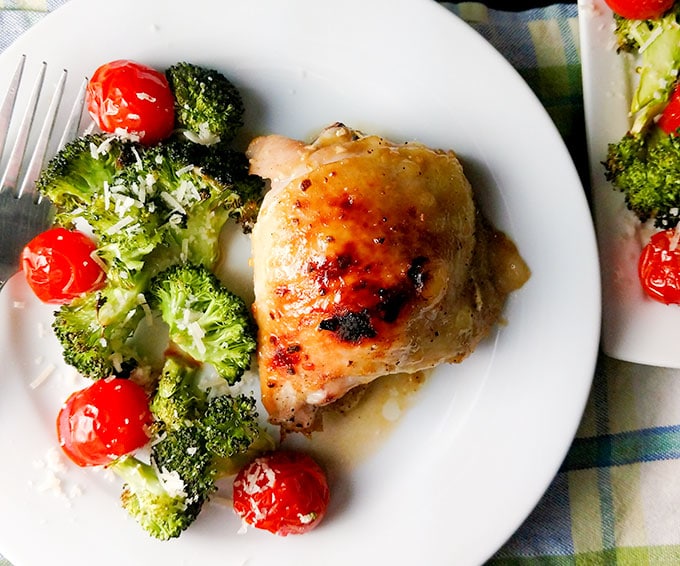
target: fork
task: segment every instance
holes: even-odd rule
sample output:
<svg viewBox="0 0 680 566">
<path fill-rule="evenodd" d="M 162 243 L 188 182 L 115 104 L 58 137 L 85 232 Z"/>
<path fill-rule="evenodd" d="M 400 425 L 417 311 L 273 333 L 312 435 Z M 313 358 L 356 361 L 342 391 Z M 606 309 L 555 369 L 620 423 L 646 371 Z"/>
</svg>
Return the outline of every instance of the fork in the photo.
<svg viewBox="0 0 680 566">
<path fill-rule="evenodd" d="M 53 143 L 54 125 L 61 106 L 68 71 L 62 71 L 52 93 L 47 110 L 42 122 L 30 158 L 27 151 L 39 102 L 43 93 L 47 64 L 43 62 L 33 85 L 27 105 L 18 127 L 14 143 L 0 172 L 0 291 L 11 276 L 19 270 L 21 250 L 32 238 L 49 227 L 53 219 L 53 208 L 50 202 L 39 195 L 35 189 L 35 182 L 45 162 L 48 150 Z M 17 97 L 21 83 L 26 59 L 24 54 L 19 62 L 0 110 L 0 160 L 3 154 L 14 116 Z M 67 121 L 54 151 L 56 152 L 77 135 L 83 108 L 87 80 L 84 79 L 68 116 Z M 28 161 L 24 168 L 27 156 Z"/>
</svg>

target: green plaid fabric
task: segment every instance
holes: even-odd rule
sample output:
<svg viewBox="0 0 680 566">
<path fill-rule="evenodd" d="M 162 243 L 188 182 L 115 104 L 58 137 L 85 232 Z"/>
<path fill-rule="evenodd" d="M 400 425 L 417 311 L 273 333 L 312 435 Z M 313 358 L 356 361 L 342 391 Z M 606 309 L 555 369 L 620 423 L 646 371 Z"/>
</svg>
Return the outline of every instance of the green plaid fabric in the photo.
<svg viewBox="0 0 680 566">
<path fill-rule="evenodd" d="M 680 499 L 680 408 L 678 393 L 677 371 L 636 365 L 618 361 L 602 356 L 597 367 L 592 393 L 576 438 L 557 476 L 541 501 L 527 521 L 489 563 L 497 565 L 653 566 L 680 564 L 680 512 L 677 503 Z"/>
<path fill-rule="evenodd" d="M 490 561 L 488 565 L 625 566 L 680 564 L 680 391 L 680 383 L 673 371 L 641 367 L 601 357 L 596 372 L 592 394 L 576 438 L 561 468 L 544 496 L 528 519 Z M 479 3 L 445 3 L 445 6 L 465 20 L 502 53 L 524 78 L 546 108 L 564 138 L 584 181 L 588 186 L 576 4 L 560 4 L 519 12 L 492 10 Z M 0 51 L 48 12 L 67 0 L 0 0 Z M 0 566 L 10 566 L 0 555 Z"/>
</svg>

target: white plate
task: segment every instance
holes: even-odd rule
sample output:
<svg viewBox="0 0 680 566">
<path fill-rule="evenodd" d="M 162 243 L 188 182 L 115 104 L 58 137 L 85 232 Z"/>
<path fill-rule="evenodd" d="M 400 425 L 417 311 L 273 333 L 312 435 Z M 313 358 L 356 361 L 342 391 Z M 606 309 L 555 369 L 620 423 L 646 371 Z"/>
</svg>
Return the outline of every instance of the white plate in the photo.
<svg viewBox="0 0 680 566">
<path fill-rule="evenodd" d="M 80 488 L 82 495 L 64 499 L 38 489 L 45 478 L 44 454 L 55 445 L 53 421 L 67 386 L 54 338 L 38 331 L 49 324 L 51 309 L 33 300 L 19 276 L 0 295 L 0 340 L 4 370 L 0 380 L 0 479 L 0 551 L 19 566 L 53 563 L 119 565 L 130 558 L 162 564 L 286 565 L 291 564 L 480 564 L 492 554 L 525 519 L 554 476 L 573 437 L 589 391 L 597 352 L 600 316 L 599 273 L 594 232 L 584 194 L 569 155 L 547 114 L 515 71 L 483 39 L 444 8 L 428 0 L 344 0 L 340 1 L 292 0 L 157 2 L 74 0 L 31 29 L 0 57 L 0 77 L 8 77 L 20 53 L 27 53 L 32 65 L 46 58 L 53 68 L 68 67 L 74 76 L 87 74 L 104 61 L 126 57 L 161 67 L 183 59 L 220 68 L 235 80 L 247 97 L 249 131 L 308 137 L 335 120 L 398 140 L 417 139 L 430 145 L 457 149 L 488 213 L 517 243 L 534 274 L 524 288 L 510 298 L 506 313 L 508 324 L 497 330 L 464 364 L 435 370 L 388 440 L 347 476 L 333 477 L 334 498 L 325 524 L 306 536 L 281 538 L 252 530 L 238 535 L 239 522 L 227 507 L 211 506 L 180 539 L 164 543 L 149 539 L 118 507 L 119 484 L 88 470 L 72 469 L 58 473 L 65 493 Z M 43 385 L 31 390 L 30 383 L 50 363 L 56 368 Z"/>
<path fill-rule="evenodd" d="M 603 293 L 602 346 L 604 352 L 612 357 L 626 361 L 663 367 L 680 368 L 680 350 L 677 346 L 677 327 L 680 322 L 680 310 L 676 305 L 668 306 L 650 299 L 644 293 L 637 277 L 637 261 L 649 233 L 626 208 L 623 194 L 615 190 L 605 178 L 602 163 L 606 157 L 608 144 L 617 142 L 630 127 L 629 111 L 634 85 L 634 71 L 631 57 L 616 54 L 612 13 L 603 0 L 579 0 L 579 13 L 584 103 L 590 163 L 591 183 L 600 257 Z"/>
</svg>

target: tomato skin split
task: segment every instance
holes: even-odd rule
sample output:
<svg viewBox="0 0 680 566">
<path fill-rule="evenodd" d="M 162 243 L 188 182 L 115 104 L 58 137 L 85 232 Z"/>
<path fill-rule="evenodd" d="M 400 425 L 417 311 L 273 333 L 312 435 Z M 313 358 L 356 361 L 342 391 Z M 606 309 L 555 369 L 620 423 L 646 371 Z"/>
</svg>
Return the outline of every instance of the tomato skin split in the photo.
<svg viewBox="0 0 680 566">
<path fill-rule="evenodd" d="M 680 244 L 678 240 L 680 235 L 675 228 L 654 233 L 649 242 L 643 249 L 638 262 L 638 274 L 642 287 L 647 295 L 656 301 L 666 304 L 680 304 Z"/>
<path fill-rule="evenodd" d="M 315 528 L 325 516 L 330 497 L 330 491 L 325 473 L 318 463 L 308 455 L 299 452 L 279 450 L 257 458 L 240 470 L 234 481 L 233 499 L 235 512 L 248 524 L 257 528 L 267 530 L 280 536 L 305 533 Z"/>
<path fill-rule="evenodd" d="M 146 445 L 149 440 L 149 428 L 152 423 L 152 415 L 149 409 L 147 394 L 142 387 L 127 379 L 119 378 L 109 378 L 97 381 L 88 387 L 71 394 L 62 407 L 57 418 L 57 433 L 60 445 L 65 454 L 77 465 L 83 467 L 108 464 L 116 458 L 130 453 Z"/>
<path fill-rule="evenodd" d="M 79 296 L 102 287 L 105 282 L 105 273 L 101 266 L 92 258 L 97 248 L 95 242 L 82 232 L 58 227 L 48 230 L 38 235 L 25 246 L 21 256 L 21 266 L 29 285 L 38 298 L 45 303 L 60 304 L 67 303 Z"/>
<path fill-rule="evenodd" d="M 115 60 L 98 67 L 88 82 L 86 104 L 89 113 L 102 131 L 109 133 L 123 133 L 138 137 L 140 142 L 146 145 L 152 145 L 168 137 L 173 131 L 175 119 L 174 109 L 175 99 L 165 75 L 149 66 L 130 60 Z"/>
<path fill-rule="evenodd" d="M 621 16 L 628 19 L 637 19 L 642 20 L 659 18 L 674 5 L 675 0 L 604 0 L 612 11 Z"/>
</svg>

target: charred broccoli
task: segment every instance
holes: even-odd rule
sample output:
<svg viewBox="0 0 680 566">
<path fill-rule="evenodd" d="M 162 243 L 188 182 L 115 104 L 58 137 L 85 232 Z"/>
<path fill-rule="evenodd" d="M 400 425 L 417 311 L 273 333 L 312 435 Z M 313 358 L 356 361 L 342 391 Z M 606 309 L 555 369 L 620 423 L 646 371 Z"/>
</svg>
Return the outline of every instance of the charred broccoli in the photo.
<svg viewBox="0 0 680 566">
<path fill-rule="evenodd" d="M 102 289 L 75 299 L 69 303 L 61 306 L 55 313 L 52 325 L 53 330 L 62 347 L 64 361 L 73 367 L 85 377 L 92 379 L 100 379 L 113 375 L 126 375 L 142 362 L 142 357 L 130 342 L 141 320 L 145 318 L 145 301 L 142 295 L 132 292 L 119 291 L 107 285 Z"/>
<path fill-rule="evenodd" d="M 255 451 L 270 450 L 274 447 L 272 439 L 259 427 L 255 418 L 256 410 L 254 398 L 243 395 L 233 396 L 229 394 L 229 390 L 219 386 L 215 387 L 215 381 L 205 375 L 204 369 L 193 361 L 179 354 L 173 354 L 167 358 L 150 403 L 150 408 L 154 417 L 156 430 L 162 436 L 169 432 L 180 430 L 190 423 L 201 422 L 206 445 L 219 460 L 216 466 L 226 473 L 235 470 L 243 456 Z"/>
<path fill-rule="evenodd" d="M 68 228 L 80 221 L 85 221 L 89 225 L 98 241 L 98 256 L 108 267 L 107 277 L 120 279 L 116 282 L 125 287 L 133 272 L 139 271 L 144 265 L 145 258 L 162 243 L 161 218 L 155 211 L 153 184 L 151 178 L 140 174 L 139 165 L 143 147 L 133 142 L 103 135 L 89 135 L 74 140 L 65 146 L 48 164 L 36 182 L 37 189 L 55 205 L 57 212 L 55 222 Z"/>
<path fill-rule="evenodd" d="M 228 215 L 239 223 L 245 233 L 249 233 L 255 222 L 264 193 L 264 182 L 262 178 L 249 173 L 249 163 L 244 153 L 220 145 L 208 146 L 191 143 L 184 143 L 176 140 L 167 143 L 159 149 L 167 156 L 170 163 L 174 163 L 176 169 L 180 166 L 194 165 L 193 173 L 201 178 L 207 186 L 222 187 L 221 199 Z"/>
<path fill-rule="evenodd" d="M 261 445 L 264 439 L 267 447 L 272 447 L 266 441 L 267 435 L 260 427 L 257 420 L 258 415 L 253 397 L 243 396 L 219 395 L 208 400 L 203 412 L 191 420 L 187 420 L 176 428 L 166 430 L 159 436 L 160 440 L 152 445 L 151 460 L 157 469 L 177 475 L 182 481 L 187 498 L 188 508 L 197 514 L 199 509 L 216 489 L 215 483 L 218 478 L 232 471 L 225 461 L 246 453 L 254 446 Z"/>
<path fill-rule="evenodd" d="M 175 250 L 182 260 L 194 261 L 212 269 L 219 258 L 219 234 L 228 218 L 232 218 L 241 224 L 244 232 L 248 232 L 255 220 L 263 194 L 263 180 L 248 173 L 248 161 L 242 153 L 216 146 L 207 147 L 171 139 L 146 150 L 142 157 L 140 167 L 144 174 L 153 176 L 156 193 L 156 213 L 168 219 L 162 227 L 163 244 Z"/>
<path fill-rule="evenodd" d="M 656 227 L 663 228 L 674 228 L 680 219 L 680 140 L 678 136 L 665 134 L 655 126 L 649 133 L 627 133 L 618 143 L 610 144 L 604 165 L 606 178 L 612 183 L 614 187 L 624 193 L 626 205 L 643 222 L 653 220 Z"/>
<path fill-rule="evenodd" d="M 249 174 L 247 160 L 243 154 L 220 146 L 205 147 L 186 141 L 170 140 L 151 147 L 144 147 L 131 141 L 99 135 L 90 135 L 71 142 L 51 160 L 37 181 L 38 191 L 54 203 L 57 210 L 56 223 L 70 228 L 78 221 L 86 221 L 98 241 L 98 256 L 108 268 L 107 275 L 122 287 L 132 287 L 136 273 L 157 262 L 161 270 L 173 261 L 191 260 L 213 269 L 219 257 L 218 235 L 227 219 L 233 218 L 242 224 L 244 231 L 249 231 L 255 220 L 262 196 L 263 182 L 260 178 Z"/>
<path fill-rule="evenodd" d="M 176 101 L 175 106 L 176 126 L 182 129 L 191 141 L 207 145 L 231 141 L 243 124 L 244 105 L 239 91 L 230 80 L 219 71 L 184 62 L 180 62 L 166 69 L 166 76 Z"/>
<path fill-rule="evenodd" d="M 254 398 L 244 395 L 233 396 L 229 395 L 219 395 L 212 398 L 208 404 L 202 420 L 202 425 L 206 446 L 210 453 L 217 458 L 229 459 L 247 452 L 264 435 L 256 419 L 257 412 Z"/>
</svg>

